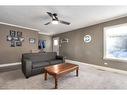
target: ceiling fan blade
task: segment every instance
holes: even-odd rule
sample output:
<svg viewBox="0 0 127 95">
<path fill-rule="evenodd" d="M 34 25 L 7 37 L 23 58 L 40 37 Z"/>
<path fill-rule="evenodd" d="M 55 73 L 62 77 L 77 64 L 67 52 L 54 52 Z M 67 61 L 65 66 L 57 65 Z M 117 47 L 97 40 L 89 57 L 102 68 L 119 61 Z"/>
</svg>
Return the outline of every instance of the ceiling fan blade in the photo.
<svg viewBox="0 0 127 95">
<path fill-rule="evenodd" d="M 49 12 L 47 12 L 48 15 L 52 18 L 53 18 L 53 14 Z"/>
<path fill-rule="evenodd" d="M 43 25 L 47 25 L 51 23 L 52 22 L 48 22 Z"/>
<path fill-rule="evenodd" d="M 53 19 L 54 19 L 58 20 L 57 15 L 57 13 L 53 13 L 55 14 L 51 14 L 53 15 Z"/>
<path fill-rule="evenodd" d="M 60 21 L 62 20 L 58 21 L 63 24 L 70 25 L 70 23 L 65 21 Z"/>
</svg>

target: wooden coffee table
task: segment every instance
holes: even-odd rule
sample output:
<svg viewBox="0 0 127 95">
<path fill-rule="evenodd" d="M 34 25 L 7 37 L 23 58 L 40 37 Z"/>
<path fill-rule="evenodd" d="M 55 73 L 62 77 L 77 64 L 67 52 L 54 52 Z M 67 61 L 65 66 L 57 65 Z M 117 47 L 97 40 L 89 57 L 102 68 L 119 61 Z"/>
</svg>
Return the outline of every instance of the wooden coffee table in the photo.
<svg viewBox="0 0 127 95">
<path fill-rule="evenodd" d="M 44 77 L 46 81 L 47 79 L 47 74 L 52 75 L 54 77 L 55 81 L 55 89 L 59 88 L 58 87 L 58 80 L 59 76 L 66 74 L 75 70 L 76 70 L 76 76 L 78 76 L 78 74 L 79 66 L 74 64 L 68 63 L 61 63 L 63 64 L 54 65 L 46 67 L 45 68 L 45 76 Z"/>
</svg>

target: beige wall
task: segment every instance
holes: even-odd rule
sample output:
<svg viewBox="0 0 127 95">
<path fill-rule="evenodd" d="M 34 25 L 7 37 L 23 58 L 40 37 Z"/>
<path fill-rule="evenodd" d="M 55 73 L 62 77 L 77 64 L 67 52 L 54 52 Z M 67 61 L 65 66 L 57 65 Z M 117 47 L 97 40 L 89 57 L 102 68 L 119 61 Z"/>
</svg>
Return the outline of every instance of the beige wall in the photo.
<svg viewBox="0 0 127 95">
<path fill-rule="evenodd" d="M 52 52 L 52 36 L 47 35 L 39 34 L 39 39 L 44 40 L 46 40 L 46 48 L 43 50 L 47 52 Z"/>
<path fill-rule="evenodd" d="M 15 62 L 19 62 L 21 59 L 22 52 L 23 53 L 29 52 L 33 49 L 38 49 L 38 32 L 30 30 L 19 28 L 14 27 L 0 24 L 0 64 L 11 63 Z M 23 42 L 21 47 L 10 47 L 10 41 L 9 43 L 6 39 L 7 35 L 9 35 L 10 32 L 8 31 L 12 30 L 21 31 L 24 38 L 25 38 L 24 42 Z M 30 44 L 29 42 L 29 38 L 35 38 L 36 40 L 35 44 Z"/>
<path fill-rule="evenodd" d="M 127 70 L 127 62 L 122 62 L 107 60 L 103 60 L 103 27 L 108 26 L 116 25 L 118 24 L 127 23 L 127 17 L 123 17 L 125 18 L 122 18 L 114 20 L 99 24 L 91 26 L 85 28 L 79 29 L 72 31 L 64 33 L 59 34 L 54 36 L 55 37 L 60 37 L 60 39 L 64 38 L 68 38 L 69 39 L 69 43 L 65 43 L 61 44 L 60 50 L 60 54 L 65 56 L 69 59 L 73 60 L 87 63 L 92 64 L 98 65 L 105 66 L 104 63 L 106 62 L 108 63 L 108 67 L 120 69 L 125 70 Z M 91 35 L 92 39 L 92 42 L 87 44 L 84 43 L 83 39 L 86 34 L 87 34 Z"/>
</svg>

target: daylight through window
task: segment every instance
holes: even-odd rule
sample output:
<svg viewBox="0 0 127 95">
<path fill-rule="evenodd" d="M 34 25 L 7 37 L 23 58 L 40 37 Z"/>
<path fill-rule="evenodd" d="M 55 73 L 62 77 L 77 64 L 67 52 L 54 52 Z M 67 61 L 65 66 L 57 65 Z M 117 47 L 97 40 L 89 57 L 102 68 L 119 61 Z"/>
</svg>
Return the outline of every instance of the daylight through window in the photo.
<svg viewBox="0 0 127 95">
<path fill-rule="evenodd" d="M 104 30 L 104 58 L 106 59 L 110 59 L 123 60 L 127 60 L 127 24 L 120 24 L 122 25 L 118 25 L 109 27 L 105 27 Z"/>
</svg>

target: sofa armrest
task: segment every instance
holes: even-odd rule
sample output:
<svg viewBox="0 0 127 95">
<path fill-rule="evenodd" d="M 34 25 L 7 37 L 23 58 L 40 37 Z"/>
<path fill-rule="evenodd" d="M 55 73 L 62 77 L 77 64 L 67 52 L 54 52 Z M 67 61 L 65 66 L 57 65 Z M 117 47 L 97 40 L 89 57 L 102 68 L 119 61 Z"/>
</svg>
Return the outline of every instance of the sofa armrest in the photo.
<svg viewBox="0 0 127 95">
<path fill-rule="evenodd" d="M 56 56 L 56 59 L 59 59 L 63 61 L 63 64 L 65 62 L 65 58 L 62 56 Z"/>
<path fill-rule="evenodd" d="M 22 71 L 27 79 L 29 77 L 31 76 L 32 66 L 32 61 L 28 59 L 23 59 L 22 62 Z"/>
</svg>

